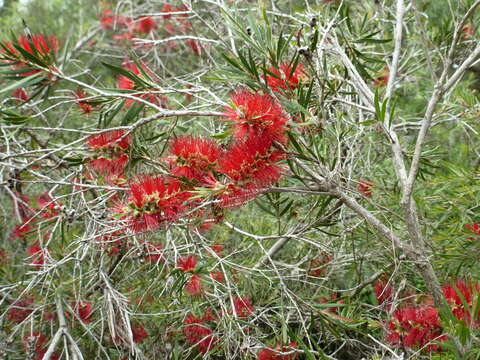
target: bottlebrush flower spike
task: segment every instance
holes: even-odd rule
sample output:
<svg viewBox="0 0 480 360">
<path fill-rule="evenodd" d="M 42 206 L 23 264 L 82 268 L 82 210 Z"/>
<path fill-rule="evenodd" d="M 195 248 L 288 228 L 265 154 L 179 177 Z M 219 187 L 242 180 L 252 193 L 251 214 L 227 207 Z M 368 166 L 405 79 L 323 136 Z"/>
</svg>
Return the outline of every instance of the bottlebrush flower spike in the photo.
<svg viewBox="0 0 480 360">
<path fill-rule="evenodd" d="M 31 258 L 30 266 L 31 265 L 38 269 L 44 264 L 45 258 L 45 254 L 43 249 L 37 245 L 36 245 L 29 247 L 27 250 L 27 252 Z"/>
<path fill-rule="evenodd" d="M 393 314 L 393 319 L 387 325 L 388 334 L 386 340 L 394 345 L 417 349 L 422 348 L 432 341 L 442 341 L 447 338 L 442 334 L 442 330 L 439 319 L 438 311 L 433 306 L 420 306 L 418 307 L 411 306 L 397 309 Z M 432 351 L 436 351 L 440 349 L 437 344 L 429 344 L 427 350 Z"/>
<path fill-rule="evenodd" d="M 15 46 L 12 42 L 7 41 L 2 43 L 2 48 L 0 51 L 8 57 L 18 58 L 18 61 L 14 60 L 10 61 L 10 64 L 20 69 L 26 69 L 32 67 L 25 62 L 21 61 L 24 57 L 16 47 L 16 46 L 32 55 L 42 58 L 46 62 L 51 63 L 53 58 L 59 49 L 59 42 L 54 36 L 46 37 L 40 34 L 29 36 L 19 36 L 16 40 Z M 42 71 L 40 70 L 24 71 L 16 76 L 27 77 Z"/>
<path fill-rule="evenodd" d="M 189 136 L 182 136 L 174 139 L 170 145 L 170 157 L 168 160 L 172 166 L 171 174 L 178 177 L 183 177 L 187 179 L 202 182 L 205 176 L 209 173 L 216 167 L 221 151 L 214 141 L 204 138 Z"/>
<path fill-rule="evenodd" d="M 92 320 L 92 303 L 79 301 L 80 302 L 77 302 L 72 304 L 72 308 L 77 314 L 80 320 L 85 323 L 90 323 Z"/>
<path fill-rule="evenodd" d="M 136 27 L 136 30 L 141 33 L 147 34 L 154 30 L 156 28 L 156 24 L 155 20 L 152 17 L 149 16 L 140 18 Z"/>
<path fill-rule="evenodd" d="M 98 135 L 91 136 L 87 139 L 86 144 L 91 148 L 96 151 L 103 150 L 121 150 L 125 151 L 128 150 L 132 140 L 130 135 L 125 136 L 125 132 L 122 130 L 114 130 L 112 131 L 104 132 Z"/>
<path fill-rule="evenodd" d="M 285 137 L 287 118 L 281 106 L 268 95 L 262 95 L 258 93 L 251 93 L 245 89 L 240 89 L 231 95 L 232 106 L 225 108 L 224 114 L 225 120 L 233 122 L 235 130 L 235 139 L 245 139 L 254 136 L 260 136 L 268 139 L 272 141 L 287 142 Z"/>
<path fill-rule="evenodd" d="M 92 113 L 93 109 L 93 105 L 89 102 L 81 99 L 87 98 L 87 94 L 81 89 L 77 89 L 75 96 L 78 101 L 76 101 L 76 104 L 80 107 L 84 114 L 88 114 Z"/>
<path fill-rule="evenodd" d="M 466 228 L 471 231 L 475 234 L 480 236 L 480 225 L 477 223 L 473 223 L 475 224 L 466 224 L 465 227 Z"/>
<path fill-rule="evenodd" d="M 188 342 L 196 347 L 200 353 L 204 354 L 212 350 L 219 342 L 217 338 L 213 336 L 213 331 L 203 324 L 208 321 L 208 319 L 198 318 L 191 314 L 190 314 L 185 318 L 184 323 L 183 332 Z"/>
<path fill-rule="evenodd" d="M 7 319 L 12 322 L 16 323 L 20 323 L 26 319 L 33 311 L 32 306 L 34 302 L 34 297 L 30 297 L 23 300 L 15 301 L 11 306 L 11 307 L 8 311 L 7 315 Z"/>
<path fill-rule="evenodd" d="M 302 64 L 298 64 L 294 70 L 288 63 L 279 64 L 280 70 L 272 67 L 267 70 L 276 76 L 268 75 L 264 78 L 267 84 L 273 91 L 278 92 L 281 90 L 292 90 L 296 88 L 300 83 L 300 81 L 306 77 L 305 70 Z"/>
<path fill-rule="evenodd" d="M 18 102 L 23 102 L 28 100 L 29 98 L 28 94 L 26 92 L 23 88 L 19 88 L 12 91 L 12 95 L 16 100 Z"/>
<path fill-rule="evenodd" d="M 60 211 L 59 211 L 62 205 L 53 200 L 48 193 L 43 193 L 45 194 L 40 195 L 37 202 L 43 212 L 42 216 L 45 218 L 50 218 L 59 215 Z"/>
<path fill-rule="evenodd" d="M 373 186 L 373 184 L 367 182 L 361 181 L 359 181 L 358 184 L 358 191 L 364 196 L 369 198 L 372 196 L 372 192 L 371 189 Z"/>
<path fill-rule="evenodd" d="M 245 296 L 241 297 L 237 297 L 233 299 L 233 303 L 236 316 L 239 318 L 245 318 L 249 317 L 253 315 L 254 307 L 252 306 L 249 298 Z"/>
<path fill-rule="evenodd" d="M 132 327 L 132 333 L 133 341 L 136 343 L 141 343 L 148 337 L 148 333 L 147 332 L 142 324 L 137 324 L 137 325 Z"/>
<path fill-rule="evenodd" d="M 195 296 L 197 297 L 201 296 L 203 292 L 203 288 L 201 284 L 201 279 L 199 275 L 193 274 L 192 274 L 189 279 L 184 288 L 186 293 L 191 296 Z"/>
<path fill-rule="evenodd" d="M 287 346 L 289 347 L 277 345 L 275 349 L 270 347 L 260 352 L 257 357 L 258 360 L 293 360 L 297 358 L 297 354 L 291 351 L 297 348 L 296 342 L 292 342 Z"/>
<path fill-rule="evenodd" d="M 472 318 L 473 304 L 475 304 L 480 293 L 480 283 L 477 282 L 467 283 L 461 280 L 457 280 L 454 285 L 447 285 L 442 288 L 445 297 L 450 307 L 452 312 L 457 319 L 465 321 L 469 325 L 473 325 L 476 327 L 480 325 L 480 313 L 475 314 L 473 317 L 473 324 L 470 324 Z"/>
<path fill-rule="evenodd" d="M 125 206 L 118 207 L 115 211 L 128 220 L 129 226 L 134 232 L 148 231 L 156 229 L 162 225 L 176 220 L 182 213 L 185 207 L 184 202 L 190 197 L 189 193 L 182 190 L 180 182 L 176 180 L 167 180 L 163 177 L 148 176 L 139 177 L 130 184 L 130 188 L 129 197 Z"/>
<path fill-rule="evenodd" d="M 109 158 L 103 156 L 103 154 L 98 159 L 90 160 L 87 164 L 89 168 L 99 174 L 105 175 L 111 179 L 124 177 L 123 176 L 124 171 L 129 159 L 128 155 L 123 153 L 115 152 L 110 154 L 106 154 Z"/>
<path fill-rule="evenodd" d="M 379 278 L 374 284 L 374 290 L 377 301 L 379 305 L 383 305 L 383 304 L 392 300 L 393 294 L 393 289 L 389 283 L 388 282 L 386 278 Z M 387 304 L 387 310 L 389 310 L 391 306 L 390 304 Z"/>
<path fill-rule="evenodd" d="M 184 272 L 190 272 L 194 271 L 198 262 L 197 258 L 193 255 L 187 255 L 189 256 L 184 256 L 179 259 L 177 265 L 177 269 L 178 269 Z"/>
<path fill-rule="evenodd" d="M 122 16 L 112 15 L 110 9 L 105 9 L 102 13 L 102 18 L 101 16 L 100 23 L 101 27 L 105 30 L 113 28 L 115 24 L 116 25 L 120 27 L 127 27 L 131 23 L 131 19 Z"/>
<path fill-rule="evenodd" d="M 236 184 L 246 184 L 251 183 L 258 187 L 263 187 L 268 186 L 278 181 L 281 175 L 282 171 L 281 167 L 276 163 L 285 156 L 282 152 L 274 150 L 270 138 L 259 136 L 255 136 L 241 142 L 236 143 L 224 154 L 219 163 L 219 171 L 230 178 Z"/>
</svg>

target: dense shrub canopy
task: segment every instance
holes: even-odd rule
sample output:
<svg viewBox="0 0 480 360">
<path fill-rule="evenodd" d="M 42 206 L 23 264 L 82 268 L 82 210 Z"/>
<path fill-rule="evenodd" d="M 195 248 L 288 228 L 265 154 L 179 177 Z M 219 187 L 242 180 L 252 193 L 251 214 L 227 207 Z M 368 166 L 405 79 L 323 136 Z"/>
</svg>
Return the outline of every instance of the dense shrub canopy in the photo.
<svg viewBox="0 0 480 360">
<path fill-rule="evenodd" d="M 0 354 L 7 359 L 419 359 L 479 359 L 480 293 L 478 254 L 480 247 L 478 120 L 478 1 L 368 0 L 200 1 L 33 1 L 4 1 L 0 21 L 3 31 L 0 41 L 0 218 Z"/>
</svg>

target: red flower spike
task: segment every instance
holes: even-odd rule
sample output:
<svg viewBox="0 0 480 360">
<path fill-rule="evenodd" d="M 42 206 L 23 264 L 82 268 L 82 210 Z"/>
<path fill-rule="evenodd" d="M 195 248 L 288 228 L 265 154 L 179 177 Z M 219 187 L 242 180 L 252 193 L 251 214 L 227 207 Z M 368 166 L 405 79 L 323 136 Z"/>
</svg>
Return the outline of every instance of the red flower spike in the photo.
<svg viewBox="0 0 480 360">
<path fill-rule="evenodd" d="M 32 265 L 36 268 L 39 269 L 44 263 L 45 259 L 45 255 L 44 250 L 40 247 L 35 245 L 27 249 L 27 252 L 31 258 L 31 262 L 30 265 Z"/>
<path fill-rule="evenodd" d="M 41 195 L 40 196 L 37 202 L 43 212 L 42 216 L 45 218 L 50 218 L 58 216 L 60 213 L 59 209 L 60 209 L 62 205 L 53 200 L 48 194 L 49 193 L 45 193 Z"/>
<path fill-rule="evenodd" d="M 201 46 L 197 40 L 189 38 L 190 39 L 186 39 L 186 42 L 187 44 L 196 56 L 200 56 L 201 54 Z"/>
<path fill-rule="evenodd" d="M 165 13 L 169 13 L 174 11 L 174 9 L 171 4 L 165 3 L 162 8 L 162 12 Z M 165 14 L 167 15 L 163 15 L 161 16 L 165 19 L 169 19 L 173 16 L 170 14 Z"/>
<path fill-rule="evenodd" d="M 446 339 L 442 334 L 442 329 L 440 324 L 438 312 L 434 307 L 425 305 L 417 307 L 412 306 L 398 309 L 393 313 L 393 319 L 387 325 L 388 334 L 386 340 L 394 345 L 417 349 L 422 348 L 432 341 L 442 341 Z M 427 346 L 427 350 L 432 351 L 439 351 L 438 344 L 431 344 Z"/>
<path fill-rule="evenodd" d="M 245 318 L 249 317 L 253 314 L 254 308 L 251 304 L 249 298 L 245 296 L 241 297 L 237 297 L 233 299 L 233 303 L 236 315 L 239 318 Z"/>
<path fill-rule="evenodd" d="M 195 180 L 199 182 L 203 182 L 204 177 L 210 173 L 216 166 L 221 153 L 221 151 L 214 141 L 209 139 L 190 136 L 182 136 L 174 139 L 170 144 L 170 159 L 168 160 L 172 166 L 171 174 L 178 177 L 183 177 L 190 180 Z"/>
<path fill-rule="evenodd" d="M 170 181 L 163 177 L 144 176 L 138 178 L 130 184 L 130 191 L 126 206 L 120 206 L 114 211 L 124 215 L 123 218 L 127 218 L 129 222 L 129 227 L 135 232 L 148 231 L 156 229 L 161 226 L 174 221 L 181 215 L 185 208 L 184 203 L 190 197 L 190 193 L 182 191 L 180 182 L 176 180 Z"/>
<path fill-rule="evenodd" d="M 127 27 L 131 23 L 131 19 L 122 16 L 112 15 L 110 9 L 105 9 L 102 13 L 102 18 L 101 16 L 100 23 L 101 27 L 105 30 L 113 28 L 116 25 L 120 27 Z"/>
<path fill-rule="evenodd" d="M 281 175 L 282 170 L 276 163 L 283 158 L 284 153 L 272 149 L 271 142 L 268 138 L 257 136 L 235 144 L 226 152 L 220 161 L 219 166 L 219 171 L 227 176 L 235 183 L 250 183 L 259 188 L 268 186 L 278 181 Z"/>
<path fill-rule="evenodd" d="M 26 92 L 25 89 L 21 88 L 19 88 L 12 91 L 12 95 L 15 99 L 16 101 L 20 103 L 28 100 L 29 98 L 29 97 Z"/>
<path fill-rule="evenodd" d="M 212 272 L 210 273 L 210 277 L 214 280 L 221 283 L 225 282 L 225 278 L 223 273 L 220 271 L 215 271 L 217 272 Z"/>
<path fill-rule="evenodd" d="M 196 347 L 200 353 L 204 354 L 212 350 L 219 342 L 217 338 L 213 336 L 213 331 L 208 328 L 203 324 L 209 319 L 198 318 L 191 314 L 190 314 L 185 318 L 184 323 L 183 332 L 188 342 Z"/>
<path fill-rule="evenodd" d="M 129 159 L 128 155 L 123 153 L 115 152 L 110 154 L 109 153 L 110 158 L 102 157 L 92 160 L 87 163 L 87 166 L 92 170 L 99 174 L 106 175 L 111 181 L 109 182 L 115 183 L 114 178 L 122 178 L 124 174 L 124 171 Z"/>
<path fill-rule="evenodd" d="M 282 90 L 292 90 L 298 87 L 302 79 L 306 77 L 304 68 L 302 64 L 297 65 L 294 71 L 292 71 L 292 67 L 287 64 L 287 63 L 280 64 L 280 70 L 272 67 L 267 70 L 276 76 L 268 75 L 264 78 L 267 84 L 273 91 L 278 92 Z"/>
<path fill-rule="evenodd" d="M 287 118 L 281 106 L 268 95 L 262 95 L 258 93 L 251 93 L 245 89 L 241 89 L 231 95 L 232 106 L 225 108 L 224 116 L 226 121 L 231 121 L 234 125 L 235 131 L 234 135 L 236 139 L 246 139 L 252 136 L 262 137 L 272 141 L 287 142 L 285 137 Z"/>
<path fill-rule="evenodd" d="M 178 269 L 184 272 L 190 272 L 194 271 L 198 262 L 197 258 L 193 255 L 187 255 L 189 256 L 184 256 L 179 259 L 177 265 L 177 269 Z"/>
<path fill-rule="evenodd" d="M 388 301 L 392 300 L 393 294 L 393 288 L 388 283 L 387 279 L 383 278 L 377 280 L 374 284 L 374 290 L 377 301 L 379 305 L 383 305 L 386 302 L 390 302 Z M 392 306 L 388 303 L 387 311 Z"/>
<path fill-rule="evenodd" d="M 292 348 L 296 350 L 297 346 L 295 342 L 291 342 L 288 347 L 285 346 L 281 347 L 278 344 L 275 350 L 270 347 L 260 352 L 257 357 L 258 360 L 293 360 L 297 358 L 297 353 L 292 352 Z"/>
<path fill-rule="evenodd" d="M 371 189 L 373 186 L 373 184 L 367 182 L 361 181 L 359 181 L 358 184 L 358 191 L 364 196 L 369 198 L 372 196 L 372 192 Z"/>
<path fill-rule="evenodd" d="M 32 220 L 28 217 L 22 224 L 18 224 L 13 231 L 11 237 L 12 240 L 22 239 L 26 238 L 28 233 L 32 231 L 34 229 L 30 226 L 32 225 Z"/>
<path fill-rule="evenodd" d="M 89 114 L 93 112 L 93 108 L 92 104 L 87 101 L 81 100 L 87 97 L 87 94 L 81 89 L 77 89 L 75 96 L 78 101 L 76 101 L 76 103 L 80 108 L 83 112 L 83 114 Z"/>
<path fill-rule="evenodd" d="M 470 326 L 478 327 L 480 324 L 480 314 L 476 314 L 473 319 L 473 325 L 472 322 L 473 301 L 479 296 L 480 290 L 480 283 L 476 282 L 472 283 L 467 283 L 461 280 L 457 280 L 454 285 L 447 285 L 442 288 L 444 296 L 449 304 L 453 314 L 458 319 L 466 322 Z"/>
<path fill-rule="evenodd" d="M 148 333 L 147 332 L 142 324 L 139 324 L 131 328 L 132 332 L 133 340 L 135 343 L 141 343 L 148 337 Z"/>
<path fill-rule="evenodd" d="M 475 224 L 466 224 L 465 227 L 466 228 L 471 231 L 475 234 L 480 236 L 480 225 L 477 223 L 473 223 Z"/>
<path fill-rule="evenodd" d="M 86 142 L 87 145 L 94 150 L 98 151 L 101 150 L 113 150 L 117 149 L 125 151 L 128 150 L 132 140 L 130 135 L 126 136 L 123 130 L 114 130 L 112 131 L 104 132 L 100 134 L 89 137 Z"/>
<path fill-rule="evenodd" d="M 203 293 L 203 288 L 201 284 L 201 279 L 199 275 L 193 274 L 188 281 L 185 286 L 185 291 L 188 295 L 198 297 L 202 295 Z"/>
<path fill-rule="evenodd" d="M 147 34 L 154 30 L 156 28 L 156 24 L 155 20 L 151 17 L 147 16 L 148 17 L 142 17 L 139 21 L 136 28 L 138 32 L 142 33 Z"/>
<path fill-rule="evenodd" d="M 33 312 L 32 305 L 34 302 L 34 297 L 29 297 L 28 299 L 22 300 L 17 301 L 12 304 L 12 308 L 9 309 L 7 315 L 7 319 L 12 322 L 16 323 L 20 323 L 23 321 Z"/>
<path fill-rule="evenodd" d="M 77 302 L 73 304 L 72 303 L 72 307 L 76 312 L 80 320 L 85 323 L 90 323 L 92 320 L 92 303 L 88 302 Z"/>
</svg>

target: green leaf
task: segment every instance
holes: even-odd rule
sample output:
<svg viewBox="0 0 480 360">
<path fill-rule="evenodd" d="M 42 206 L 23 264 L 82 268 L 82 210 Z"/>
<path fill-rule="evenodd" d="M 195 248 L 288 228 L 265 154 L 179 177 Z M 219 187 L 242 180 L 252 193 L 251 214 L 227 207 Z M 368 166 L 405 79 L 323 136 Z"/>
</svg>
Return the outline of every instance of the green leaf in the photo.
<svg viewBox="0 0 480 360">
<path fill-rule="evenodd" d="M 31 86 L 38 83 L 43 80 L 43 74 L 41 73 L 37 73 L 33 75 L 22 79 L 7 86 L 0 89 L 0 94 L 11 91 L 21 88 Z"/>
</svg>

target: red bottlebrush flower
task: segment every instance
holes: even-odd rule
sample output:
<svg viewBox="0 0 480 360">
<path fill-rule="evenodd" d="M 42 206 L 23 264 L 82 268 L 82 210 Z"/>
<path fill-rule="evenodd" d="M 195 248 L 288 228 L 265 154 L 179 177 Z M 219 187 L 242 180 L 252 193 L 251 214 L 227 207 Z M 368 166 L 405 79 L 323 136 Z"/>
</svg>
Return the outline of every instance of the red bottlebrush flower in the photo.
<svg viewBox="0 0 480 360">
<path fill-rule="evenodd" d="M 45 218 L 51 218 L 56 216 L 59 215 L 60 211 L 59 210 L 61 206 L 62 205 L 58 203 L 49 196 L 48 193 L 43 193 L 45 194 L 40 195 L 37 202 L 41 209 L 39 210 L 44 211 L 42 216 Z"/>
<path fill-rule="evenodd" d="M 190 197 L 189 193 L 181 190 L 181 184 L 176 180 L 168 181 L 162 177 L 144 176 L 146 177 L 138 177 L 135 181 L 130 184 L 130 191 L 127 205 L 116 209 L 117 212 L 128 218 L 130 228 L 135 232 L 148 231 L 153 230 L 169 222 L 175 221 L 181 214 L 184 209 L 184 202 Z"/>
<path fill-rule="evenodd" d="M 432 341 L 444 341 L 446 338 L 442 333 L 438 312 L 433 306 L 426 306 L 414 307 L 398 308 L 393 314 L 393 319 L 387 325 L 388 334 L 386 340 L 394 345 L 401 345 L 406 347 L 415 349 L 422 348 Z M 427 351 L 439 351 L 438 344 L 431 344 L 427 346 Z"/>
<path fill-rule="evenodd" d="M 78 100 L 77 102 L 76 100 L 76 104 L 80 107 L 84 114 L 89 114 L 93 111 L 93 107 L 91 103 L 87 101 L 81 100 L 87 97 L 87 94 L 81 89 L 77 89 L 75 95 Z"/>
<path fill-rule="evenodd" d="M 154 94 L 149 93 L 146 89 L 146 93 L 141 95 L 134 95 L 152 103 L 165 108 L 168 104 L 168 98 Z M 124 90 L 135 90 L 135 85 L 134 81 L 123 75 L 119 75 L 117 78 L 117 88 Z M 141 73 L 138 67 L 133 63 L 127 61 L 123 63 L 123 68 L 128 71 L 129 71 L 138 76 L 141 77 Z M 142 65 L 142 69 L 151 76 L 155 77 L 153 73 L 149 69 Z M 129 107 L 136 101 L 128 98 L 125 103 L 126 106 Z"/>
<path fill-rule="evenodd" d="M 246 184 L 250 183 L 260 188 L 268 186 L 278 181 L 283 170 L 276 163 L 283 158 L 283 153 L 272 149 L 271 141 L 267 138 L 258 136 L 256 137 L 251 137 L 245 141 L 239 142 L 233 145 L 224 155 L 220 160 L 219 165 L 219 171 L 229 177 L 235 184 Z"/>
<path fill-rule="evenodd" d="M 148 333 L 147 332 L 142 324 L 139 324 L 131 328 L 132 332 L 133 340 L 135 343 L 141 343 L 145 340 L 144 339 L 148 337 Z"/>
<path fill-rule="evenodd" d="M 473 223 L 475 224 L 466 224 L 465 227 L 466 228 L 471 231 L 475 234 L 480 236 L 480 225 L 477 223 Z"/>
<path fill-rule="evenodd" d="M 29 97 L 26 92 L 23 88 L 19 88 L 12 91 L 12 95 L 16 100 L 18 102 L 23 102 L 28 100 L 29 98 Z"/>
<path fill-rule="evenodd" d="M 296 342 L 292 342 L 287 346 L 289 347 L 277 345 L 275 350 L 270 347 L 260 352 L 257 357 L 258 360 L 293 360 L 297 358 L 297 354 L 292 350 L 297 348 Z"/>
<path fill-rule="evenodd" d="M 33 246 L 29 248 L 28 247 L 27 252 L 31 258 L 31 263 L 29 263 L 38 269 L 44 264 L 45 258 L 45 254 L 42 248 L 38 246 Z"/>
<path fill-rule="evenodd" d="M 16 323 L 20 323 L 26 319 L 33 311 L 32 306 L 34 300 L 33 296 L 26 299 L 14 302 L 11 307 L 8 311 L 7 315 L 7 319 L 12 322 Z"/>
<path fill-rule="evenodd" d="M 358 184 L 358 191 L 364 196 L 369 198 L 372 196 L 372 192 L 371 189 L 373 186 L 373 184 L 367 182 L 361 181 L 359 181 Z"/>
<path fill-rule="evenodd" d="M 101 27 L 105 30 L 113 28 L 116 25 L 120 27 L 126 27 L 131 23 L 131 19 L 122 16 L 112 15 L 110 9 L 105 9 L 102 13 L 102 18 L 101 16 L 100 23 Z"/>
<path fill-rule="evenodd" d="M 174 9 L 171 4 L 165 3 L 162 8 L 162 12 L 165 13 L 169 13 L 174 11 Z M 170 14 L 166 14 L 161 16 L 165 19 L 169 19 L 173 16 Z"/>
<path fill-rule="evenodd" d="M 35 349 L 36 351 L 40 351 L 47 341 L 47 339 L 44 335 L 39 332 L 36 331 L 24 336 L 23 343 L 23 347 L 26 349 Z"/>
<path fill-rule="evenodd" d="M 193 345 L 198 349 L 200 353 L 204 354 L 212 350 L 218 343 L 218 339 L 213 336 L 213 331 L 204 325 L 207 320 L 202 318 L 198 318 L 191 314 L 189 314 L 184 321 L 183 333 L 189 343 Z"/>
<path fill-rule="evenodd" d="M 223 244 L 214 244 L 209 247 L 217 254 L 217 255 L 221 257 L 223 256 L 223 252 L 224 246 Z"/>
<path fill-rule="evenodd" d="M 186 42 L 196 56 L 200 56 L 201 54 L 201 46 L 197 40 L 189 38 L 190 39 L 186 39 Z"/>
<path fill-rule="evenodd" d="M 254 135 L 265 138 L 272 141 L 286 142 L 285 132 L 287 119 L 280 105 L 273 100 L 269 95 L 262 95 L 258 93 L 251 93 L 245 89 L 241 89 L 231 95 L 232 106 L 225 108 L 224 116 L 226 121 L 233 121 L 235 129 L 235 139 L 245 139 Z"/>
<path fill-rule="evenodd" d="M 387 279 L 383 278 L 379 278 L 374 284 L 374 290 L 377 301 L 379 305 L 383 305 L 383 304 L 392 300 L 393 294 L 393 289 L 391 285 L 389 285 Z M 392 305 L 388 304 L 387 303 L 387 309 L 388 311 L 391 306 Z"/>
<path fill-rule="evenodd" d="M 125 151 L 128 150 L 132 140 L 130 135 L 126 136 L 123 130 L 114 130 L 112 131 L 104 132 L 100 134 L 89 137 L 86 142 L 89 147 L 96 151 L 103 150 L 116 150 L 116 149 Z"/>
<path fill-rule="evenodd" d="M 169 161 L 173 167 L 171 171 L 172 175 L 202 182 L 203 178 L 216 167 L 221 151 L 214 141 L 209 139 L 190 136 L 182 136 L 174 139 L 170 145 L 170 152 L 171 156 Z"/>
<path fill-rule="evenodd" d="M 321 277 L 324 273 L 325 268 L 328 263 L 332 261 L 333 257 L 329 254 L 325 252 L 321 253 L 310 261 L 308 274 L 311 276 L 316 277 Z"/>
<path fill-rule="evenodd" d="M 145 247 L 145 251 L 146 255 L 145 256 L 145 260 L 150 262 L 152 263 L 156 263 L 160 261 L 163 261 L 163 246 L 160 244 L 145 243 L 144 245 Z"/>
<path fill-rule="evenodd" d="M 72 304 L 72 307 L 75 312 L 76 311 L 78 317 L 82 322 L 86 323 L 90 323 L 92 320 L 92 303 L 88 302 L 80 302 L 82 301 Z"/>
<path fill-rule="evenodd" d="M 58 52 L 59 48 L 59 43 L 57 39 L 53 36 L 47 38 L 43 35 L 37 34 L 30 37 L 22 36 L 18 38 L 19 45 L 25 50 L 31 54 L 36 53 L 43 56 L 52 54 Z"/>
<path fill-rule="evenodd" d="M 233 299 L 233 303 L 236 316 L 239 318 L 245 318 L 249 317 L 253 314 L 254 308 L 251 304 L 249 298 L 245 296 L 241 297 L 237 297 Z"/>
<path fill-rule="evenodd" d="M 185 292 L 191 296 L 195 296 L 197 297 L 202 295 L 203 293 L 203 288 L 201 284 L 201 279 L 199 275 L 193 274 L 188 281 L 185 286 Z"/>
<path fill-rule="evenodd" d="M 92 160 L 90 160 L 87 164 L 89 168 L 99 174 L 106 175 L 110 183 L 115 183 L 114 179 L 119 179 L 123 178 L 125 168 L 127 164 L 129 159 L 128 155 L 123 153 L 115 152 L 107 155 L 111 158 L 102 157 Z"/>
<path fill-rule="evenodd" d="M 473 324 L 470 324 L 472 320 L 473 303 L 480 292 L 480 285 L 478 282 L 472 283 L 467 283 L 461 280 L 457 280 L 454 285 L 447 285 L 442 288 L 445 297 L 450 306 L 452 312 L 457 319 L 467 322 L 467 325 L 473 325 L 476 327 L 480 325 L 480 314 L 476 313 L 473 317 Z"/>
<path fill-rule="evenodd" d="M 58 40 L 52 36 L 47 38 L 43 35 L 37 34 L 38 35 L 26 36 L 21 36 L 17 38 L 18 47 L 31 54 L 46 59 L 58 52 L 59 48 Z M 3 44 L 9 51 L 1 50 L 7 55 L 21 58 L 24 56 L 9 42 L 4 42 Z M 20 69 L 27 68 L 31 66 L 21 61 L 12 61 L 10 64 Z M 30 70 L 17 75 L 21 77 L 27 77 L 40 72 L 42 70 Z"/>
<path fill-rule="evenodd" d="M 25 239 L 28 233 L 33 230 L 31 226 L 32 222 L 30 218 L 27 218 L 22 224 L 18 224 L 13 231 L 11 236 L 12 240 L 21 239 Z"/>
<path fill-rule="evenodd" d="M 280 65 L 280 70 L 272 67 L 267 70 L 276 76 L 268 75 L 264 78 L 267 84 L 273 91 L 278 92 L 282 90 L 292 90 L 298 87 L 301 80 L 306 77 L 304 68 L 302 64 L 298 64 L 294 70 L 289 64 L 285 63 Z"/>
<path fill-rule="evenodd" d="M 133 90 L 135 85 L 133 81 L 129 78 L 123 75 L 119 75 L 117 79 L 117 86 L 119 89 L 126 90 Z M 123 68 L 128 71 L 132 72 L 133 74 L 138 75 L 140 74 L 140 70 L 138 68 L 134 63 L 127 61 L 123 63 Z"/>
<path fill-rule="evenodd" d="M 210 273 L 210 277 L 214 280 L 218 282 L 223 283 L 225 280 L 224 274 L 220 271 L 218 271 Z"/>
<path fill-rule="evenodd" d="M 197 258 L 193 255 L 187 255 L 189 256 L 184 256 L 179 259 L 177 265 L 177 269 L 178 269 L 184 272 L 190 272 L 194 271 L 198 262 Z"/>
<path fill-rule="evenodd" d="M 136 29 L 138 32 L 147 34 L 154 30 L 156 28 L 156 24 L 155 20 L 151 17 L 147 16 L 148 17 L 142 17 L 138 22 Z"/>
</svg>

